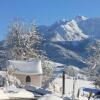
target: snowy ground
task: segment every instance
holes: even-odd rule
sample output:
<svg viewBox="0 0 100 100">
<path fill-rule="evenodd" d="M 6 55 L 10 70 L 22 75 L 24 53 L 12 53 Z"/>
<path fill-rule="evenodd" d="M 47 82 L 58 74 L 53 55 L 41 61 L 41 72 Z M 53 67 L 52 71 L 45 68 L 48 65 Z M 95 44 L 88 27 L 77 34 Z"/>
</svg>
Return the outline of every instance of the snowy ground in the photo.
<svg viewBox="0 0 100 100">
<path fill-rule="evenodd" d="M 56 95 L 57 95 L 61 96 L 62 94 L 62 78 L 57 78 L 49 85 L 49 89 L 50 89 L 56 93 Z M 93 88 L 94 87 L 92 83 L 92 82 L 84 80 L 79 80 L 79 78 L 76 82 L 75 87 L 75 98 L 77 98 L 77 95 L 78 89 L 83 87 L 87 87 L 90 88 L 88 87 Z M 73 87 L 73 81 L 74 83 L 73 79 L 70 79 L 66 78 L 65 83 L 65 95 L 70 98 L 72 97 Z M 85 100 L 85 97 L 82 99 L 82 96 L 80 100 L 83 100 L 84 99 Z M 87 98 L 86 97 L 86 99 L 87 99 Z"/>
<path fill-rule="evenodd" d="M 4 100 L 8 99 L 6 100 L 10 99 L 8 100 L 12 99 L 25 98 L 29 99 L 34 98 L 34 94 L 24 89 L 18 88 L 16 86 L 12 85 L 11 86 L 3 87 L 0 88 L 0 100 Z"/>
<path fill-rule="evenodd" d="M 60 66 L 56 67 L 55 67 L 53 75 L 50 83 L 48 89 L 52 91 L 53 91 L 54 94 L 53 97 L 51 97 L 52 98 L 59 98 L 56 100 L 61 100 L 62 99 L 57 97 L 62 97 L 62 72 L 64 69 L 64 67 Z M 19 89 L 18 89 L 15 87 L 11 88 L 13 87 L 7 87 L 6 90 L 8 91 L 3 90 L 5 89 L 0 88 L 0 100 L 3 100 L 4 98 L 5 96 L 5 98 L 18 97 L 18 96 L 23 97 L 24 95 L 24 98 L 26 93 L 27 97 L 27 99 L 29 94 L 29 97 L 33 97 L 35 96 L 30 93 L 24 90 L 20 90 L 20 91 L 19 93 Z M 73 78 L 68 76 L 69 75 L 66 75 L 65 84 L 65 97 L 70 98 L 72 98 L 73 86 L 73 82 L 74 82 Z M 75 98 L 77 98 L 77 93 L 79 88 L 85 87 L 90 88 L 88 87 L 92 88 L 94 87 L 93 83 L 89 81 L 80 79 L 77 79 L 75 83 Z M 1 76 L 6 77 L 6 73 L 2 71 L 1 70 L 0 75 L 3 75 Z M 87 100 L 87 98 L 85 97 L 80 97 L 80 99 L 78 100 Z M 45 98 L 48 98 L 49 96 L 46 97 L 45 95 L 44 98 L 39 99 L 42 100 L 48 100 Z M 11 92 L 13 93 L 9 93 L 9 89 L 11 91 L 13 91 L 14 89 L 15 93 Z M 9 78 L 12 80 L 13 80 L 11 77 Z M 63 100 L 67 100 L 69 99 L 65 99 Z M 48 99 L 52 100 L 50 98 Z M 57 99 L 53 99 L 55 100 Z"/>
</svg>

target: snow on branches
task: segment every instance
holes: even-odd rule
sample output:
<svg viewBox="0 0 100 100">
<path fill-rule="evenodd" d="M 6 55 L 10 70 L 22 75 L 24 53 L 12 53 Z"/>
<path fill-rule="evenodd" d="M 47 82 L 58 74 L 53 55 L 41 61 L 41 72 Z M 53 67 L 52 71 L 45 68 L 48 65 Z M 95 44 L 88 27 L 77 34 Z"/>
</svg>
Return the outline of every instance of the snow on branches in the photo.
<svg viewBox="0 0 100 100">
<path fill-rule="evenodd" d="M 42 36 L 40 36 L 39 32 L 38 32 L 36 24 L 34 22 L 30 23 L 26 23 L 21 20 L 17 18 L 17 19 L 12 22 L 12 24 L 10 24 L 8 35 L 6 41 L 8 42 L 6 42 L 8 46 L 9 52 L 8 50 L 9 58 L 12 59 L 21 60 L 31 58 L 39 58 L 40 54 L 39 53 L 39 49 L 38 49 L 40 45 L 42 42 Z"/>
</svg>

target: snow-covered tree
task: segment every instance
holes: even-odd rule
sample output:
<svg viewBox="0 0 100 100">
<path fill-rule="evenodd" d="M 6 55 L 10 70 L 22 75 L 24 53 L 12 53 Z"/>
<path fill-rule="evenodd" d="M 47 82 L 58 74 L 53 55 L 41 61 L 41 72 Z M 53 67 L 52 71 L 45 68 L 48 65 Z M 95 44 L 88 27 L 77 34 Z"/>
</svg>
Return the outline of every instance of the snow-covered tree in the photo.
<svg viewBox="0 0 100 100">
<path fill-rule="evenodd" d="M 94 85 L 100 88 L 100 76 L 97 78 L 96 79 L 94 83 Z"/>
<path fill-rule="evenodd" d="M 8 53 L 9 55 L 7 56 L 11 57 L 8 59 L 19 59 L 17 60 L 24 59 L 32 58 L 36 57 L 34 58 L 39 58 L 41 54 L 40 54 L 41 52 L 39 51 L 39 47 L 42 42 L 42 39 L 37 29 L 36 25 L 32 22 L 30 25 L 30 23 L 28 24 L 24 24 L 26 23 L 21 20 L 17 19 L 10 25 L 8 36 L 7 39 L 7 44 L 9 49 Z"/>
<path fill-rule="evenodd" d="M 30 57 L 40 58 L 40 50 L 39 49 L 42 44 L 41 45 L 42 41 L 42 38 L 37 29 L 37 26 L 32 22 L 30 25 L 29 29 L 28 27 L 28 32 L 24 34 L 23 41 L 24 45 L 26 49 L 26 52 L 25 50 L 27 57 L 29 54 L 29 58 Z"/>
<path fill-rule="evenodd" d="M 66 74 L 73 77 L 77 77 L 77 76 L 79 72 L 79 68 L 78 68 L 75 66 L 71 65 L 66 68 L 65 69 Z"/>
<path fill-rule="evenodd" d="M 21 36 L 23 32 L 23 27 L 24 29 L 22 22 L 18 19 L 16 19 L 11 25 L 10 23 L 9 29 L 9 33 L 8 34 L 6 43 L 7 43 L 9 50 L 8 51 L 9 55 L 8 55 L 10 59 L 16 59 L 21 58 L 22 53 L 21 55 L 22 47 L 21 41 L 22 42 Z"/>
</svg>

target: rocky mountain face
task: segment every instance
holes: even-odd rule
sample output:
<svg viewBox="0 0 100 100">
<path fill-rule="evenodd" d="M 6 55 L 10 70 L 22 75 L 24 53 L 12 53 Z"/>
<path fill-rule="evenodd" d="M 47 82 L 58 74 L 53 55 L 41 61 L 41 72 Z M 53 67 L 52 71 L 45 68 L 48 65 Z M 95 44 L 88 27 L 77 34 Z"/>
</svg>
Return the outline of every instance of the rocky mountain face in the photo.
<svg viewBox="0 0 100 100">
<path fill-rule="evenodd" d="M 54 41 L 52 42 L 61 41 L 78 41 L 83 40 L 87 38 L 88 38 L 88 36 L 84 34 L 80 28 L 78 26 L 77 21 L 73 20 L 69 21 L 63 20 L 59 20 L 61 21 L 56 22 L 52 25 L 46 28 L 46 26 L 40 26 L 39 29 L 41 33 L 43 33 L 47 40 Z"/>
<path fill-rule="evenodd" d="M 100 30 L 100 18 L 87 18 L 83 16 L 78 16 L 74 18 L 76 19 L 70 20 L 61 20 L 56 22 L 50 26 L 48 26 L 42 25 L 38 27 L 39 32 L 44 35 L 45 40 L 42 45 L 41 49 L 45 51 L 49 59 L 55 62 L 65 64 L 66 66 L 69 65 L 73 65 L 80 68 L 83 68 L 91 65 L 92 66 L 93 61 L 97 61 L 98 62 L 97 65 L 99 69 L 99 57 L 97 57 L 100 47 L 100 34 L 99 36 Z M 6 55 L 7 49 L 5 45 L 4 41 L 0 43 L 0 61 L 2 61 L 2 64 L 6 59 Z M 95 58 L 92 57 L 96 56 L 95 57 Z M 96 60 L 93 60 L 94 59 Z"/>
<path fill-rule="evenodd" d="M 99 52 L 100 46 L 100 35 L 99 37 L 100 29 L 100 18 L 87 18 L 83 16 L 78 16 L 74 18 L 76 19 L 70 20 L 61 20 L 56 22 L 50 26 L 39 26 L 39 32 L 43 34 L 46 39 L 46 41 L 43 46 L 43 47 L 47 54 L 50 59 L 56 62 L 57 62 L 68 65 L 73 65 L 81 68 L 89 66 L 91 66 L 91 68 L 96 61 L 99 62 L 99 57 L 94 58 L 94 56 L 95 56 L 99 55 L 96 53 Z M 93 59 L 95 59 L 94 63 L 93 64 Z M 97 63 L 97 66 L 99 66 L 99 63 Z M 87 61 L 88 60 L 90 61 Z"/>
</svg>

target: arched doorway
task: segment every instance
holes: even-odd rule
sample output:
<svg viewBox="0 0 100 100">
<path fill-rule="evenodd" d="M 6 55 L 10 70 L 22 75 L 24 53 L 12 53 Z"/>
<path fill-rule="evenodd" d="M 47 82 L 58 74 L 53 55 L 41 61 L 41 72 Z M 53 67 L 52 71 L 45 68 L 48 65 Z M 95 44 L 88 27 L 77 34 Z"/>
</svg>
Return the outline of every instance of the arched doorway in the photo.
<svg viewBox="0 0 100 100">
<path fill-rule="evenodd" d="M 30 76 L 26 76 L 26 83 L 30 83 L 31 81 L 31 80 Z"/>
</svg>

